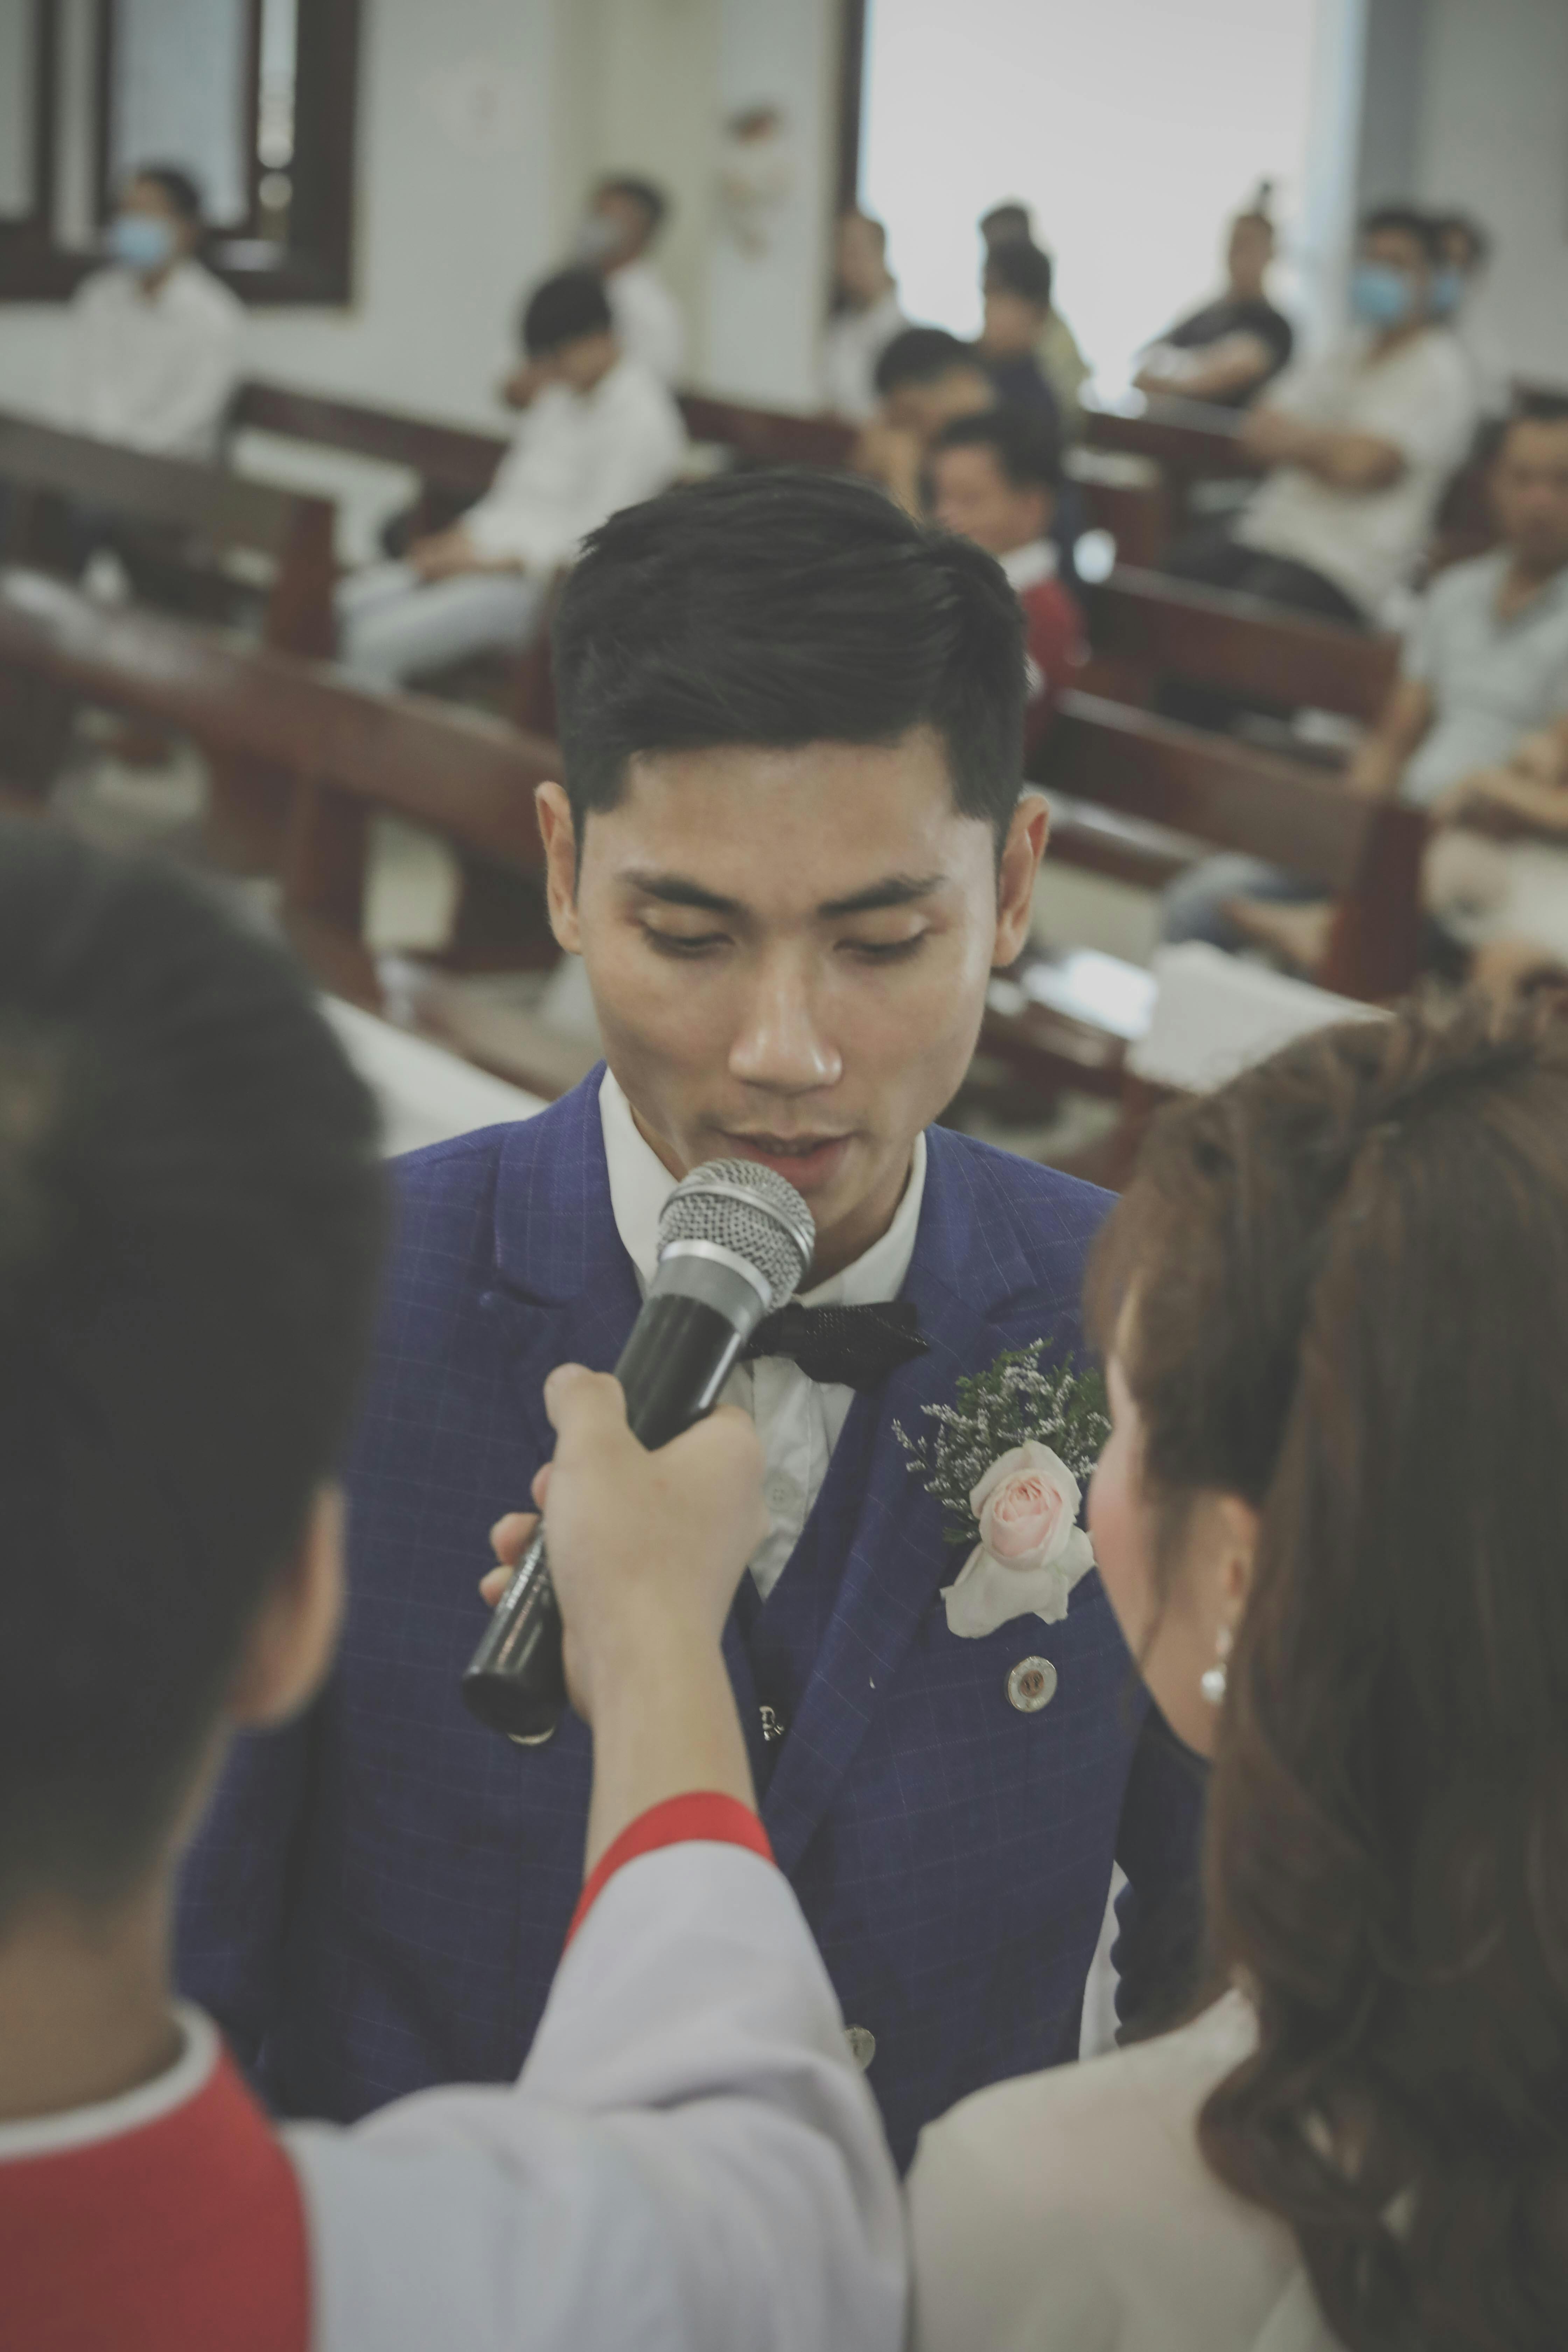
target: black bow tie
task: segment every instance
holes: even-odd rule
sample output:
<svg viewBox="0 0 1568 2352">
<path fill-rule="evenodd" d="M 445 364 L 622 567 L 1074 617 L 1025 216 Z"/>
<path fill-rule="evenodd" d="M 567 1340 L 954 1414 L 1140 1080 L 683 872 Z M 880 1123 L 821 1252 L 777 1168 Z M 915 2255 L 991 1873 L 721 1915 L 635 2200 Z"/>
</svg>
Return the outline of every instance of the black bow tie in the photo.
<svg viewBox="0 0 1568 2352">
<path fill-rule="evenodd" d="M 762 1357 L 788 1357 L 815 1383 L 846 1385 L 858 1391 L 875 1386 L 901 1365 L 926 1351 L 930 1343 L 920 1334 L 918 1308 L 912 1301 L 847 1307 L 809 1307 L 792 1301 L 760 1322 L 743 1352 L 743 1361 Z"/>
</svg>

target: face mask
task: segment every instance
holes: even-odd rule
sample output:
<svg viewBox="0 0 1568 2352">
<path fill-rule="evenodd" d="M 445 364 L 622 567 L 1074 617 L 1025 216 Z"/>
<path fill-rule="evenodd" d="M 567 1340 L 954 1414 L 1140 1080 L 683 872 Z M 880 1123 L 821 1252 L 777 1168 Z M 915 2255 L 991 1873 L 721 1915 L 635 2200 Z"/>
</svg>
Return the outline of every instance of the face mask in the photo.
<svg viewBox="0 0 1568 2352">
<path fill-rule="evenodd" d="M 1350 305 L 1353 316 L 1363 323 L 1387 329 L 1407 323 L 1415 310 L 1415 297 L 1410 281 L 1400 269 L 1383 262 L 1363 261 L 1352 269 L 1350 284 Z"/>
<path fill-rule="evenodd" d="M 1433 315 L 1445 318 L 1454 315 L 1462 304 L 1466 290 L 1465 273 L 1457 268 L 1448 266 L 1440 268 L 1435 273 L 1432 282 L 1429 306 Z"/>
<path fill-rule="evenodd" d="M 578 232 L 575 246 L 576 258 L 584 263 L 591 264 L 604 259 L 619 243 L 619 233 L 614 222 L 602 215 L 589 215 L 583 223 Z"/>
<path fill-rule="evenodd" d="M 116 215 L 108 227 L 107 243 L 111 256 L 124 266 L 140 272 L 152 272 L 163 267 L 174 257 L 174 232 L 168 223 L 146 215 L 124 213 Z"/>
</svg>

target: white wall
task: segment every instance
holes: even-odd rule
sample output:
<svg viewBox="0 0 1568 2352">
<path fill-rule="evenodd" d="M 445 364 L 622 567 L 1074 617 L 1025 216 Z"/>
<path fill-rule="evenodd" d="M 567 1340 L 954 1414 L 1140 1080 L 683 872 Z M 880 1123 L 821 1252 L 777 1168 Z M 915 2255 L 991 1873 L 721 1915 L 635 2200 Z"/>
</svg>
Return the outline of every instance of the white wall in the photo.
<svg viewBox="0 0 1568 2352">
<path fill-rule="evenodd" d="M 1497 253 L 1480 314 L 1514 370 L 1568 385 L 1568 5 L 1554 0 L 1429 0 L 1417 148 L 1418 190 L 1423 200 L 1472 209 L 1496 232 Z"/>
</svg>

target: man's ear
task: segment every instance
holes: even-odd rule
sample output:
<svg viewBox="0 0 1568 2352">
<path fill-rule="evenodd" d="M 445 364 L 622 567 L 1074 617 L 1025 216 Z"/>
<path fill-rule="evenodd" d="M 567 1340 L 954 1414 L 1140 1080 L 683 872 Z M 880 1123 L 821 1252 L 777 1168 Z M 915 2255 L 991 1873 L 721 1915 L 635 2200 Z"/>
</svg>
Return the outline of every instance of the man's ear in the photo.
<svg viewBox="0 0 1568 2352">
<path fill-rule="evenodd" d="M 1026 789 L 1011 821 L 999 865 L 996 936 L 992 962 L 994 970 L 1006 970 L 1022 951 L 1028 936 L 1035 886 L 1049 834 L 1049 807 L 1043 794 Z"/>
<path fill-rule="evenodd" d="M 321 1685 L 334 1656 L 345 1599 L 343 1549 L 344 1509 L 341 1489 L 331 1484 L 319 1488 L 295 1554 L 270 1588 L 249 1631 L 224 1710 L 232 1727 L 264 1729 L 285 1722 L 305 1706 Z"/>
<path fill-rule="evenodd" d="M 535 797 L 537 819 L 546 856 L 548 908 L 553 936 L 563 950 L 574 953 L 582 951 L 576 904 L 577 849 L 570 803 L 561 784 L 547 781 L 536 788 Z"/>
</svg>

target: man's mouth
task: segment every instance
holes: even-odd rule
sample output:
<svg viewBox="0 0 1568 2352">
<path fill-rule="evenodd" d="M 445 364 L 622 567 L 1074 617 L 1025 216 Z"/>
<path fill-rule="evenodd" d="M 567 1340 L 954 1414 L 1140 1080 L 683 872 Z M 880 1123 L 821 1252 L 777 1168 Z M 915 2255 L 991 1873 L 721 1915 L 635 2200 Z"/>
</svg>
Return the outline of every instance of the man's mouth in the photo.
<svg viewBox="0 0 1568 2352">
<path fill-rule="evenodd" d="M 853 1139 L 849 1134 L 783 1136 L 764 1133 L 740 1133 L 729 1131 L 725 1139 L 738 1155 L 771 1167 L 805 1193 L 820 1189 L 837 1173 Z"/>
</svg>

